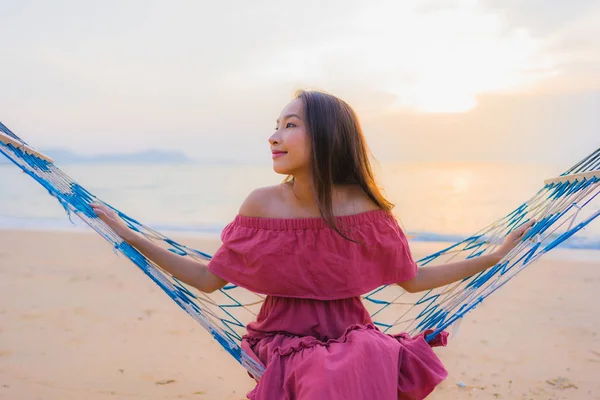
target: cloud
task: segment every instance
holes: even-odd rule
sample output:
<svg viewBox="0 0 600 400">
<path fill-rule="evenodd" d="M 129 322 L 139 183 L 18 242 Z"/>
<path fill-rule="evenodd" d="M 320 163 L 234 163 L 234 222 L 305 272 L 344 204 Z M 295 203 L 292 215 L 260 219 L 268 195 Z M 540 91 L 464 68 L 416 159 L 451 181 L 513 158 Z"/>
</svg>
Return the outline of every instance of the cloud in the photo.
<svg viewBox="0 0 600 400">
<path fill-rule="evenodd" d="M 306 40 L 298 46 L 284 47 L 267 65 L 259 62 L 239 70 L 238 80 L 250 74 L 259 82 L 270 81 L 305 81 L 317 86 L 349 86 L 366 82 L 372 89 L 393 94 L 398 106 L 424 111 L 463 111 L 474 107 L 477 94 L 514 89 L 556 75 L 552 60 L 542 53 L 542 43 L 534 38 L 524 29 L 507 30 L 499 17 L 478 7 L 474 1 L 459 1 L 430 2 L 426 8 L 420 1 L 382 1 L 366 5 L 345 19 L 333 21 L 334 29 L 324 31 L 316 40 Z M 264 54 L 256 60 L 265 59 Z"/>
<path fill-rule="evenodd" d="M 3 50 L 0 79 L 0 119 L 39 148 L 60 145 L 91 152 L 159 147 L 183 149 L 193 156 L 209 155 L 228 147 L 238 159 L 258 159 L 279 112 L 297 88 L 311 87 L 329 90 L 355 106 L 378 149 L 382 149 L 400 158 L 404 131 L 409 127 L 412 137 L 421 137 L 458 150 L 476 130 L 496 132 L 505 139 L 496 148 L 511 148 L 511 142 L 526 134 L 536 138 L 555 121 L 586 121 L 578 130 L 587 132 L 598 124 L 590 108 L 570 109 L 555 93 L 572 93 L 573 104 L 591 104 L 578 98 L 581 91 L 600 90 L 598 7 L 591 2 L 497 2 L 465 0 L 390 1 L 336 0 L 329 1 L 277 2 L 258 0 L 251 3 L 232 1 L 205 3 L 190 1 L 155 2 L 138 0 L 91 3 L 71 0 L 55 2 L 13 2 L 6 5 L 0 18 L 0 46 Z M 530 116 L 518 117 L 519 125 L 505 119 L 503 101 L 489 101 L 490 96 L 517 104 L 530 111 Z M 553 111 L 542 116 L 535 112 L 537 104 Z M 449 130 L 463 138 L 453 142 L 446 136 Z M 412 141 L 415 148 L 427 154 L 427 147 Z M 464 111 L 454 115 L 437 115 L 441 111 Z M 482 158 L 492 150 L 480 147 Z M 539 93 L 549 93 L 547 102 Z M 514 116 L 520 108 L 511 108 Z"/>
<path fill-rule="evenodd" d="M 526 2 L 515 0 L 499 2 L 488 0 L 481 0 L 481 6 L 496 13 L 502 18 L 508 28 L 526 28 L 535 39 L 543 43 L 543 52 L 554 61 L 556 69 L 559 73 L 556 77 L 533 87 L 536 92 L 574 92 L 594 90 L 600 90 L 600 16 L 600 3 L 593 0 L 583 0 L 572 2 L 567 2 L 559 0 L 535 0 Z"/>
<path fill-rule="evenodd" d="M 594 0 L 579 0 L 570 2 L 566 2 L 562 0 L 504 0 L 500 2 L 493 0 L 481 0 L 477 2 L 481 8 L 491 11 L 502 17 L 508 27 L 513 28 L 525 28 L 529 30 L 533 36 L 543 38 L 552 36 L 556 31 L 561 29 L 565 26 L 576 22 L 587 15 L 590 12 L 598 9 L 598 2 Z"/>
<path fill-rule="evenodd" d="M 549 94 L 539 95 L 503 94 L 484 95 L 478 98 L 478 106 L 466 113 L 440 114 L 391 113 L 365 123 L 365 131 L 375 154 L 384 161 L 399 160 L 410 162 L 441 162 L 458 160 L 484 162 L 512 162 L 523 163 L 542 162 L 567 167 L 600 147 L 600 120 L 596 111 L 600 106 L 600 92 Z"/>
</svg>

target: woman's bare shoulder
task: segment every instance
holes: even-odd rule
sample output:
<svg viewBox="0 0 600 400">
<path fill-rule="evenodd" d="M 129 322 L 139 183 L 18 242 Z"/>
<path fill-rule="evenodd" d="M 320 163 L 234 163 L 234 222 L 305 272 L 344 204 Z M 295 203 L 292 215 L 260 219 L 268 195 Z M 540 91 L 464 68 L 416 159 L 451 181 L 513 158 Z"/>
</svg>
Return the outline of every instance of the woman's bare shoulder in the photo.
<svg viewBox="0 0 600 400">
<path fill-rule="evenodd" d="M 246 198 L 239 209 L 239 215 L 249 217 L 270 217 L 271 211 L 274 205 L 280 203 L 282 198 L 284 188 L 282 183 L 277 185 L 261 187 L 253 190 Z"/>
</svg>

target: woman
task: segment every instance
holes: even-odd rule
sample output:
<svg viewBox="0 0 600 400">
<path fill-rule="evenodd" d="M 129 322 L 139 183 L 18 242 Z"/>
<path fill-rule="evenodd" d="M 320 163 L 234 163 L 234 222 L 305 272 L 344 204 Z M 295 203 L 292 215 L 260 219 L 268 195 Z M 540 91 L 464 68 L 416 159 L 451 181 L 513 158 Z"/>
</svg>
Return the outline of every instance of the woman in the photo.
<svg viewBox="0 0 600 400">
<path fill-rule="evenodd" d="M 244 350 L 265 366 L 265 373 L 247 398 L 272 400 L 287 399 L 423 399 L 448 375 L 430 346 L 445 344 L 446 334 L 442 332 L 434 342 L 428 344 L 422 335 L 412 338 L 406 334 L 388 335 L 376 329 L 359 296 L 383 284 L 398 284 L 410 292 L 429 290 L 473 275 L 496 264 L 515 246 L 532 225 L 534 220 L 512 232 L 494 253 L 463 261 L 419 269 L 413 259 L 405 236 L 391 212 L 393 206 L 382 194 L 375 183 L 362 130 L 354 112 L 348 104 L 332 95 L 314 91 L 300 91 L 281 113 L 275 131 L 269 138 L 275 172 L 288 176 L 282 184 L 254 190 L 242 204 L 238 214 L 222 233 L 222 245 L 209 263 L 203 263 L 181 257 L 159 247 L 127 227 L 121 219 L 103 205 L 93 205 L 97 215 L 125 240 L 166 271 L 199 290 L 210 293 L 230 282 L 267 296 L 256 321 L 249 324 L 242 343 Z"/>
</svg>

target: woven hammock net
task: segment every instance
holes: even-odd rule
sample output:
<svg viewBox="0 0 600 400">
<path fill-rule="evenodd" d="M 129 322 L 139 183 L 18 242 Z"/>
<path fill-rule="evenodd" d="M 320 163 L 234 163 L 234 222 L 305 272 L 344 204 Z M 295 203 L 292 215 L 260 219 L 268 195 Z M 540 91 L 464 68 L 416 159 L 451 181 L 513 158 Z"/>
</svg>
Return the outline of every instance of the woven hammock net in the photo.
<svg viewBox="0 0 600 400">
<path fill-rule="evenodd" d="M 537 192 L 506 215 L 463 240 L 417 261 L 420 267 L 467 259 L 491 252 L 500 245 L 507 234 L 532 218 L 538 221 L 516 248 L 495 266 L 469 278 L 434 290 L 418 293 L 407 293 L 399 285 L 386 285 L 363 295 L 363 302 L 380 330 L 389 333 L 407 332 L 413 335 L 428 330 L 434 330 L 428 336 L 428 341 L 461 318 L 526 267 L 588 226 L 600 213 L 600 148 L 557 177 L 545 181 Z M 202 293 L 176 279 L 119 238 L 92 211 L 89 203 L 102 201 L 70 178 L 47 157 L 38 152 L 0 123 L 0 152 L 46 189 L 64 208 L 70 218 L 77 217 L 113 245 L 116 252 L 127 257 L 151 279 L 184 310 L 199 323 L 240 363 L 255 377 L 260 377 L 263 369 L 241 350 L 240 344 L 246 324 L 255 319 L 263 300 L 262 296 L 231 284 L 211 294 Z M 178 243 L 107 204 L 132 228 L 156 243 L 181 256 L 203 261 L 211 260 L 209 254 Z"/>
</svg>

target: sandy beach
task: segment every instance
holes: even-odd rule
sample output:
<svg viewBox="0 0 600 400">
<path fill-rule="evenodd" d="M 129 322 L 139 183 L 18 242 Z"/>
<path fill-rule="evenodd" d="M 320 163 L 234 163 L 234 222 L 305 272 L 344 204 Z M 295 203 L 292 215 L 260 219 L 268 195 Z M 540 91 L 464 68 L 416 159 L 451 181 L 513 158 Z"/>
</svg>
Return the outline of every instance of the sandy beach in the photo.
<svg viewBox="0 0 600 400">
<path fill-rule="evenodd" d="M 254 383 L 240 366 L 197 324 L 124 257 L 115 255 L 108 243 L 93 233 L 0 231 L 0 399 L 12 400 L 189 399 L 243 399 Z M 436 350 L 449 371 L 449 377 L 429 398 L 434 399 L 600 399 L 600 257 L 546 257 L 528 268 L 466 317 L 446 348 Z M 214 251 L 219 245 L 217 240 L 193 239 L 185 242 L 193 247 Z M 434 244 L 417 243 L 412 249 L 417 258 L 437 249 Z"/>
</svg>

